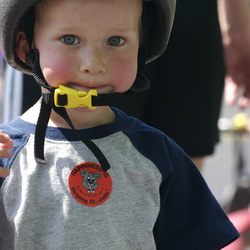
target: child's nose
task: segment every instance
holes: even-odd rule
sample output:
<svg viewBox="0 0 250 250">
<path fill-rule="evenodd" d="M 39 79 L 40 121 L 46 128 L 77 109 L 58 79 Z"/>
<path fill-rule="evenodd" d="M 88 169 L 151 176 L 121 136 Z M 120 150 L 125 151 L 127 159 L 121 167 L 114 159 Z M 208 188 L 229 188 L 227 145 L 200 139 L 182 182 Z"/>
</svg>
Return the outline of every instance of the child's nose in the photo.
<svg viewBox="0 0 250 250">
<path fill-rule="evenodd" d="M 81 67 L 80 70 L 82 73 L 85 73 L 93 75 L 97 74 L 104 73 L 106 72 L 106 68 L 103 55 L 99 50 L 95 49 L 86 49 L 83 54 L 82 57 Z"/>
</svg>

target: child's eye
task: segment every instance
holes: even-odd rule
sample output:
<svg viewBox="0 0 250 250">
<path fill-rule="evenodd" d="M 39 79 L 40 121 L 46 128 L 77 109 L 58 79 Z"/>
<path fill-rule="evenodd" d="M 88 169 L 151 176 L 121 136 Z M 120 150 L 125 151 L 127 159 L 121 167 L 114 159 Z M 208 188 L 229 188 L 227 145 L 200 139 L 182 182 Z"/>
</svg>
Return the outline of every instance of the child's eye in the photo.
<svg viewBox="0 0 250 250">
<path fill-rule="evenodd" d="M 108 45 L 113 46 L 120 46 L 124 44 L 125 40 L 123 38 L 116 36 L 112 36 L 114 37 L 110 37 L 107 42 Z"/>
<path fill-rule="evenodd" d="M 68 45 L 72 45 L 79 44 L 79 42 L 78 38 L 77 38 L 73 35 L 66 35 L 62 37 L 61 40 L 64 44 Z"/>
</svg>

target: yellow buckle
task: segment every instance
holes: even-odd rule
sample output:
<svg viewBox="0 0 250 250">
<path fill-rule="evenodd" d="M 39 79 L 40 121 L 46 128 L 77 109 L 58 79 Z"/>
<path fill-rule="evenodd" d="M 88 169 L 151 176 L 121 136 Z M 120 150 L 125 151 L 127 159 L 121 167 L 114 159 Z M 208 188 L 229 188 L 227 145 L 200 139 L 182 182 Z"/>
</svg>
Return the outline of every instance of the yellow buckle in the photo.
<svg viewBox="0 0 250 250">
<path fill-rule="evenodd" d="M 91 109 L 95 109 L 96 107 L 97 106 L 92 106 L 92 96 L 97 96 L 97 90 L 93 89 L 89 90 L 88 92 L 82 91 L 78 91 L 67 87 L 62 85 L 59 85 L 59 88 L 56 89 L 54 93 L 54 103 L 56 107 L 74 108 L 79 107 L 87 107 Z M 67 103 L 64 105 L 60 105 L 58 101 L 59 101 L 59 95 L 67 95 Z"/>
</svg>

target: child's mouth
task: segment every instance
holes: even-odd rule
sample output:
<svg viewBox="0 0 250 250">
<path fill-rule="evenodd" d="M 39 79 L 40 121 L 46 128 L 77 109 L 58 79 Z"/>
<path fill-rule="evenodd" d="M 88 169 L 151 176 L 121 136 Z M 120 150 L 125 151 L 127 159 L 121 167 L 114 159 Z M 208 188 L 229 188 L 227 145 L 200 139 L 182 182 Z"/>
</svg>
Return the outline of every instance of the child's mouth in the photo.
<svg viewBox="0 0 250 250">
<path fill-rule="evenodd" d="M 70 83 L 71 84 L 66 84 L 65 86 L 72 89 L 79 91 L 83 91 L 88 92 L 91 90 L 95 90 L 99 93 L 97 94 L 104 94 L 108 92 L 104 90 L 108 89 L 107 88 L 107 85 L 93 84 L 87 84 L 83 85 Z"/>
</svg>

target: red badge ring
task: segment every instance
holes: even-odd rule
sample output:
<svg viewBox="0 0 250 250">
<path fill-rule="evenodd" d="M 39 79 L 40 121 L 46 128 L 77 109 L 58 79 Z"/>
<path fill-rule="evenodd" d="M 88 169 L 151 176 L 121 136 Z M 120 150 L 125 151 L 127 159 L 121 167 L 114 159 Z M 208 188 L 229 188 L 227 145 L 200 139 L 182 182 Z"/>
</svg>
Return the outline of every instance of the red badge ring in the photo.
<svg viewBox="0 0 250 250">
<path fill-rule="evenodd" d="M 103 172 L 101 165 L 93 162 L 85 162 L 87 163 L 82 163 L 74 167 L 71 172 L 69 176 L 68 182 L 71 194 L 78 202 L 86 206 L 97 206 L 102 204 L 107 201 L 111 194 L 112 190 L 112 179 L 107 171 Z"/>
</svg>

